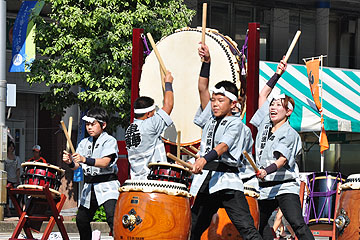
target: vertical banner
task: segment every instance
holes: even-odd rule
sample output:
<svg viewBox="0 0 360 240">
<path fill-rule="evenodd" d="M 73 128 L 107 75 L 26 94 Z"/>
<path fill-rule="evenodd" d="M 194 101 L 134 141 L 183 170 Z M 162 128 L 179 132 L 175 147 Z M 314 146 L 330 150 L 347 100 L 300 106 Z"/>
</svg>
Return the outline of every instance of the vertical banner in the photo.
<svg viewBox="0 0 360 240">
<path fill-rule="evenodd" d="M 319 110 L 321 117 L 321 131 L 319 140 L 320 150 L 321 154 L 326 150 L 329 148 L 328 140 L 326 134 L 324 126 L 324 122 L 322 104 L 319 83 L 320 78 L 319 74 L 319 70 L 320 64 L 321 63 L 320 59 L 312 59 L 314 60 L 307 61 L 306 64 L 307 71 L 310 88 L 314 101 L 318 110 Z"/>
<path fill-rule="evenodd" d="M 321 130 L 319 142 L 320 148 L 320 153 L 322 154 L 325 150 L 329 149 L 329 145 L 327 137 L 324 126 L 324 120 L 322 115 L 321 120 Z"/>
<path fill-rule="evenodd" d="M 310 88 L 315 104 L 319 111 L 320 111 L 321 107 L 320 97 L 319 88 L 319 75 L 320 59 L 315 59 L 313 60 L 307 61 L 306 64 L 307 71 Z"/>
<path fill-rule="evenodd" d="M 34 61 L 36 52 L 34 39 L 35 33 L 35 26 L 34 22 L 28 20 L 34 15 L 39 15 L 44 5 L 44 1 L 24 1 L 21 6 L 14 24 L 13 32 L 12 55 L 12 59 L 10 65 L 9 72 L 30 72 L 30 64 Z"/>
</svg>

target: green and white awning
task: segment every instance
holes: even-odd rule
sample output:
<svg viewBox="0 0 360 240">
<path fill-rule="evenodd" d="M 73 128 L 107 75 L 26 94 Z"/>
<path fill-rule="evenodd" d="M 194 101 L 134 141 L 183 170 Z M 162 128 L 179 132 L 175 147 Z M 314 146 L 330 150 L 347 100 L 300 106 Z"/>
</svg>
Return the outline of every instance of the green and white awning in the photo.
<svg viewBox="0 0 360 240">
<path fill-rule="evenodd" d="M 354 70 L 323 67 L 323 73 L 320 73 L 320 78 L 323 82 L 323 99 L 324 119 L 325 131 L 331 131 L 354 132 L 360 132 L 360 70 Z M 313 100 L 309 86 L 307 75 L 307 71 L 305 65 L 288 64 L 287 69 L 278 82 L 272 93 L 273 94 L 284 93 L 292 97 L 295 101 L 295 107 L 294 112 L 290 118 L 290 123 L 293 128 L 301 132 L 320 131 L 320 116 Z M 260 61 L 260 71 L 259 86 L 260 90 L 276 71 L 277 63 Z"/>
</svg>

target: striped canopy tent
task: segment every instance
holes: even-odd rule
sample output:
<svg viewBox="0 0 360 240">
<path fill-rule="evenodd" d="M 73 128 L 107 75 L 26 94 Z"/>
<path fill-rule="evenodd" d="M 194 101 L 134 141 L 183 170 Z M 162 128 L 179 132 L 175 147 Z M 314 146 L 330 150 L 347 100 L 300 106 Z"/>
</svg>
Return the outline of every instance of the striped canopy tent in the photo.
<svg viewBox="0 0 360 240">
<path fill-rule="evenodd" d="M 323 82 L 323 102 L 324 122 L 325 130 L 330 131 L 360 133 L 360 70 L 348 70 L 324 67 L 322 74 L 320 71 L 320 78 Z M 290 118 L 290 125 L 299 132 L 307 132 L 320 131 L 320 115 L 313 100 L 309 86 L 306 67 L 305 65 L 288 64 L 286 72 L 282 75 L 272 93 L 273 94 L 285 93 L 293 98 L 295 102 L 295 108 L 293 113 Z M 259 75 L 260 73 L 259 84 L 260 91 L 276 70 L 278 63 L 261 61 Z M 271 94 L 268 98 L 272 98 Z"/>
</svg>

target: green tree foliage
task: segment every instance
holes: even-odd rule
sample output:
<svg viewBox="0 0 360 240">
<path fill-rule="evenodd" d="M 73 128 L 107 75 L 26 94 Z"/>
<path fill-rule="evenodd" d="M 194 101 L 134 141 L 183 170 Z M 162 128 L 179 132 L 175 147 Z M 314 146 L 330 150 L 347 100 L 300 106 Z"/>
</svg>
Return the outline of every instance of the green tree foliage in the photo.
<svg viewBox="0 0 360 240">
<path fill-rule="evenodd" d="M 95 105 L 103 106 L 110 113 L 119 113 L 110 121 L 116 125 L 125 126 L 129 123 L 131 78 L 132 28 L 143 28 L 145 33 L 150 32 L 157 41 L 162 37 L 171 33 L 176 29 L 189 25 L 191 20 L 194 15 L 194 11 L 187 9 L 182 0 L 71 0 L 45 0 L 51 7 L 50 19 L 41 17 L 33 17 L 37 25 L 36 32 L 37 55 L 41 55 L 32 63 L 31 72 L 27 77 L 28 83 L 41 82 L 45 83 L 52 88 L 48 93 L 43 95 L 42 106 L 56 114 L 63 114 L 65 109 L 74 104 L 78 104 L 83 111 Z M 76 86 L 84 91 L 74 92 L 72 86 Z"/>
</svg>

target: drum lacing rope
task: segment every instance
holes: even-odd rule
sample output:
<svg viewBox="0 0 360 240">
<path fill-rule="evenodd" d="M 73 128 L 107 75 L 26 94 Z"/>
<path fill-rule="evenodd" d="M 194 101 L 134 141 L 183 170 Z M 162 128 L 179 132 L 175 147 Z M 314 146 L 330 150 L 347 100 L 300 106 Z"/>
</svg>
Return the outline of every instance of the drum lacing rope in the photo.
<svg viewBox="0 0 360 240">
<path fill-rule="evenodd" d="M 335 181 L 332 184 L 330 188 L 327 185 L 327 191 L 325 192 L 314 192 L 315 174 L 316 173 L 312 173 L 312 184 L 310 183 L 309 176 L 307 177 L 308 183 L 308 189 L 310 189 L 310 192 L 308 197 L 310 198 L 310 202 L 306 209 L 306 215 L 305 220 L 308 225 L 309 221 L 311 208 L 312 206 L 315 218 L 317 224 L 318 222 L 326 204 L 329 203 L 330 197 L 334 194 L 336 194 L 337 190 L 331 190 L 329 189 L 333 189 L 334 185 L 337 184 L 337 179 L 340 179 L 340 183 L 342 183 L 342 177 L 340 172 L 339 172 L 336 177 Z M 314 197 L 326 197 L 326 199 L 323 204 L 321 210 L 317 216 L 315 207 L 314 198 Z M 330 222 L 331 215 L 331 206 L 332 205 L 328 204 L 328 222 L 330 225 L 331 221 Z M 325 171 L 326 179 L 327 181 L 328 177 L 328 173 L 329 172 Z"/>
<path fill-rule="evenodd" d="M 146 37 L 145 36 L 142 32 L 141 37 L 143 42 L 146 49 L 145 51 L 144 49 L 144 54 L 147 56 L 152 52 L 150 51 L 146 40 Z"/>
<path fill-rule="evenodd" d="M 248 31 L 247 29 L 245 41 L 240 52 L 242 54 L 241 57 L 241 73 L 242 75 L 246 75 L 245 68 L 245 62 L 247 57 L 248 43 Z"/>
</svg>

